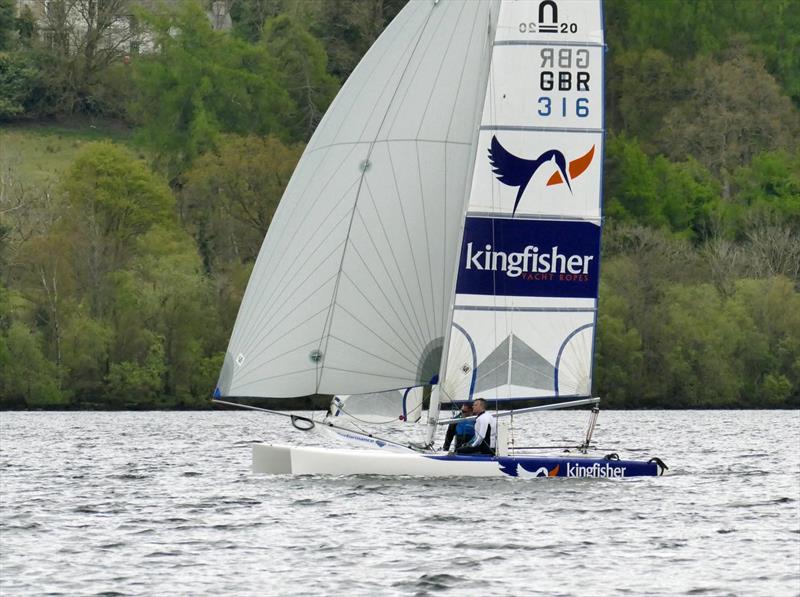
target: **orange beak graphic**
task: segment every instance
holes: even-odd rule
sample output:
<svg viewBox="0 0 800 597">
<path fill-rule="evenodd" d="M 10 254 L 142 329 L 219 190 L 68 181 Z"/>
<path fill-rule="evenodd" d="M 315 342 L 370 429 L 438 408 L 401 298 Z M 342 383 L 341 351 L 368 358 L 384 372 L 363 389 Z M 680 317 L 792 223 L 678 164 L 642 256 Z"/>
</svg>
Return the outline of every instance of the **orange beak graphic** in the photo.
<svg viewBox="0 0 800 597">
<path fill-rule="evenodd" d="M 569 162 L 568 169 L 570 178 L 573 179 L 580 175 L 587 169 L 593 158 L 595 146 L 591 146 L 593 147 L 584 155 L 576 159 Z M 557 171 L 548 179 L 547 186 L 551 186 L 563 183 L 563 179 L 560 172 Z"/>
</svg>

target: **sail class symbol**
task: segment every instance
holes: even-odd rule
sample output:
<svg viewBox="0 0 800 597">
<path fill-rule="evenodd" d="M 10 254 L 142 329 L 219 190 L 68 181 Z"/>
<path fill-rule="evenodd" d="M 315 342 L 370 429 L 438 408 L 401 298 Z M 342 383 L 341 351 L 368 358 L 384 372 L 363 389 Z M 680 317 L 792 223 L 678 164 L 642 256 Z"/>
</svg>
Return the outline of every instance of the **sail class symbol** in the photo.
<svg viewBox="0 0 800 597">
<path fill-rule="evenodd" d="M 509 186 L 515 186 L 519 187 L 512 212 L 514 214 L 528 184 L 537 170 L 552 161 L 557 169 L 547 181 L 547 186 L 565 183 L 572 193 L 570 177 L 575 178 L 586 170 L 594 155 L 594 146 L 584 155 L 569 162 L 569 167 L 563 153 L 556 149 L 547 150 L 534 160 L 523 159 L 512 154 L 502 146 L 494 135 L 489 150 L 489 159 L 494 173 L 500 182 Z"/>
</svg>

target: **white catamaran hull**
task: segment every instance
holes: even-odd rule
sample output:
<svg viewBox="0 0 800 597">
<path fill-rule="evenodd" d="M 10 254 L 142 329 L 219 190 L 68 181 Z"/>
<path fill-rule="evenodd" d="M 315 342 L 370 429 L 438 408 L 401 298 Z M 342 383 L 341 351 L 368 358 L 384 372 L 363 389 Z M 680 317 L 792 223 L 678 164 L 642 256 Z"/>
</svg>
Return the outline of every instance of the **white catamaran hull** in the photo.
<svg viewBox="0 0 800 597">
<path fill-rule="evenodd" d="M 474 477 L 563 477 L 618 478 L 636 476 L 659 476 L 664 470 L 655 460 L 650 462 L 614 460 L 581 456 L 557 457 L 524 456 L 508 457 L 473 456 L 441 454 L 389 453 L 366 450 L 335 449 L 262 444 L 254 444 L 253 449 L 253 472 L 276 474 L 375 475 L 439 477 L 469 476 Z"/>
</svg>

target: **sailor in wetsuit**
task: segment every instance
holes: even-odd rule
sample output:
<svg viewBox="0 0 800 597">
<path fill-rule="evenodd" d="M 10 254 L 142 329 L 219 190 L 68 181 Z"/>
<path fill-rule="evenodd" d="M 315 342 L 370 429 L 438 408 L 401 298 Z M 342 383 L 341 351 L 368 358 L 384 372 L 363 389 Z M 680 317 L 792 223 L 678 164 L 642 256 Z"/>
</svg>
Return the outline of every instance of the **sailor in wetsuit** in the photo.
<svg viewBox="0 0 800 597">
<path fill-rule="evenodd" d="M 473 419 L 451 423 L 448 427 L 444 441 L 443 450 L 448 451 L 454 438 L 456 450 L 465 445 L 473 438 L 475 422 Z M 460 418 L 473 417 L 473 409 L 471 404 L 466 403 L 461 405 L 460 412 Z"/>
<path fill-rule="evenodd" d="M 457 454 L 485 454 L 494 455 L 496 443 L 496 421 L 493 415 L 486 411 L 486 401 L 481 398 L 473 400 L 473 413 L 478 416 L 475 422 L 475 431 L 472 440 L 466 445 L 457 450 Z"/>
</svg>

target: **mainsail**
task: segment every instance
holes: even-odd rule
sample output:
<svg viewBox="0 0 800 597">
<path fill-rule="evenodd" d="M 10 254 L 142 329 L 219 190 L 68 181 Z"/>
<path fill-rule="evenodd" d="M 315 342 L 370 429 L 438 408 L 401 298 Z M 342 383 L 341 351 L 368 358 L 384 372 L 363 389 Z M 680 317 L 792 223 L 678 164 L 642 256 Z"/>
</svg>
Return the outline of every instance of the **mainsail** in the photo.
<svg viewBox="0 0 800 597">
<path fill-rule="evenodd" d="M 502 2 L 494 43 L 470 195 L 465 215 L 451 330 L 442 375 L 441 400 L 466 400 L 478 397 L 502 399 L 589 395 L 591 391 L 592 359 L 597 306 L 603 143 L 603 74 L 604 40 L 600 3 L 545 0 Z M 430 417 L 437 417 L 434 403 Z"/>
<path fill-rule="evenodd" d="M 366 54 L 330 107 L 308 145 L 288 185 L 258 257 L 235 324 L 216 392 L 218 396 L 289 397 L 316 393 L 361 394 L 428 384 L 438 375 L 450 313 L 460 229 L 473 166 L 499 0 L 409 2 Z"/>
</svg>

